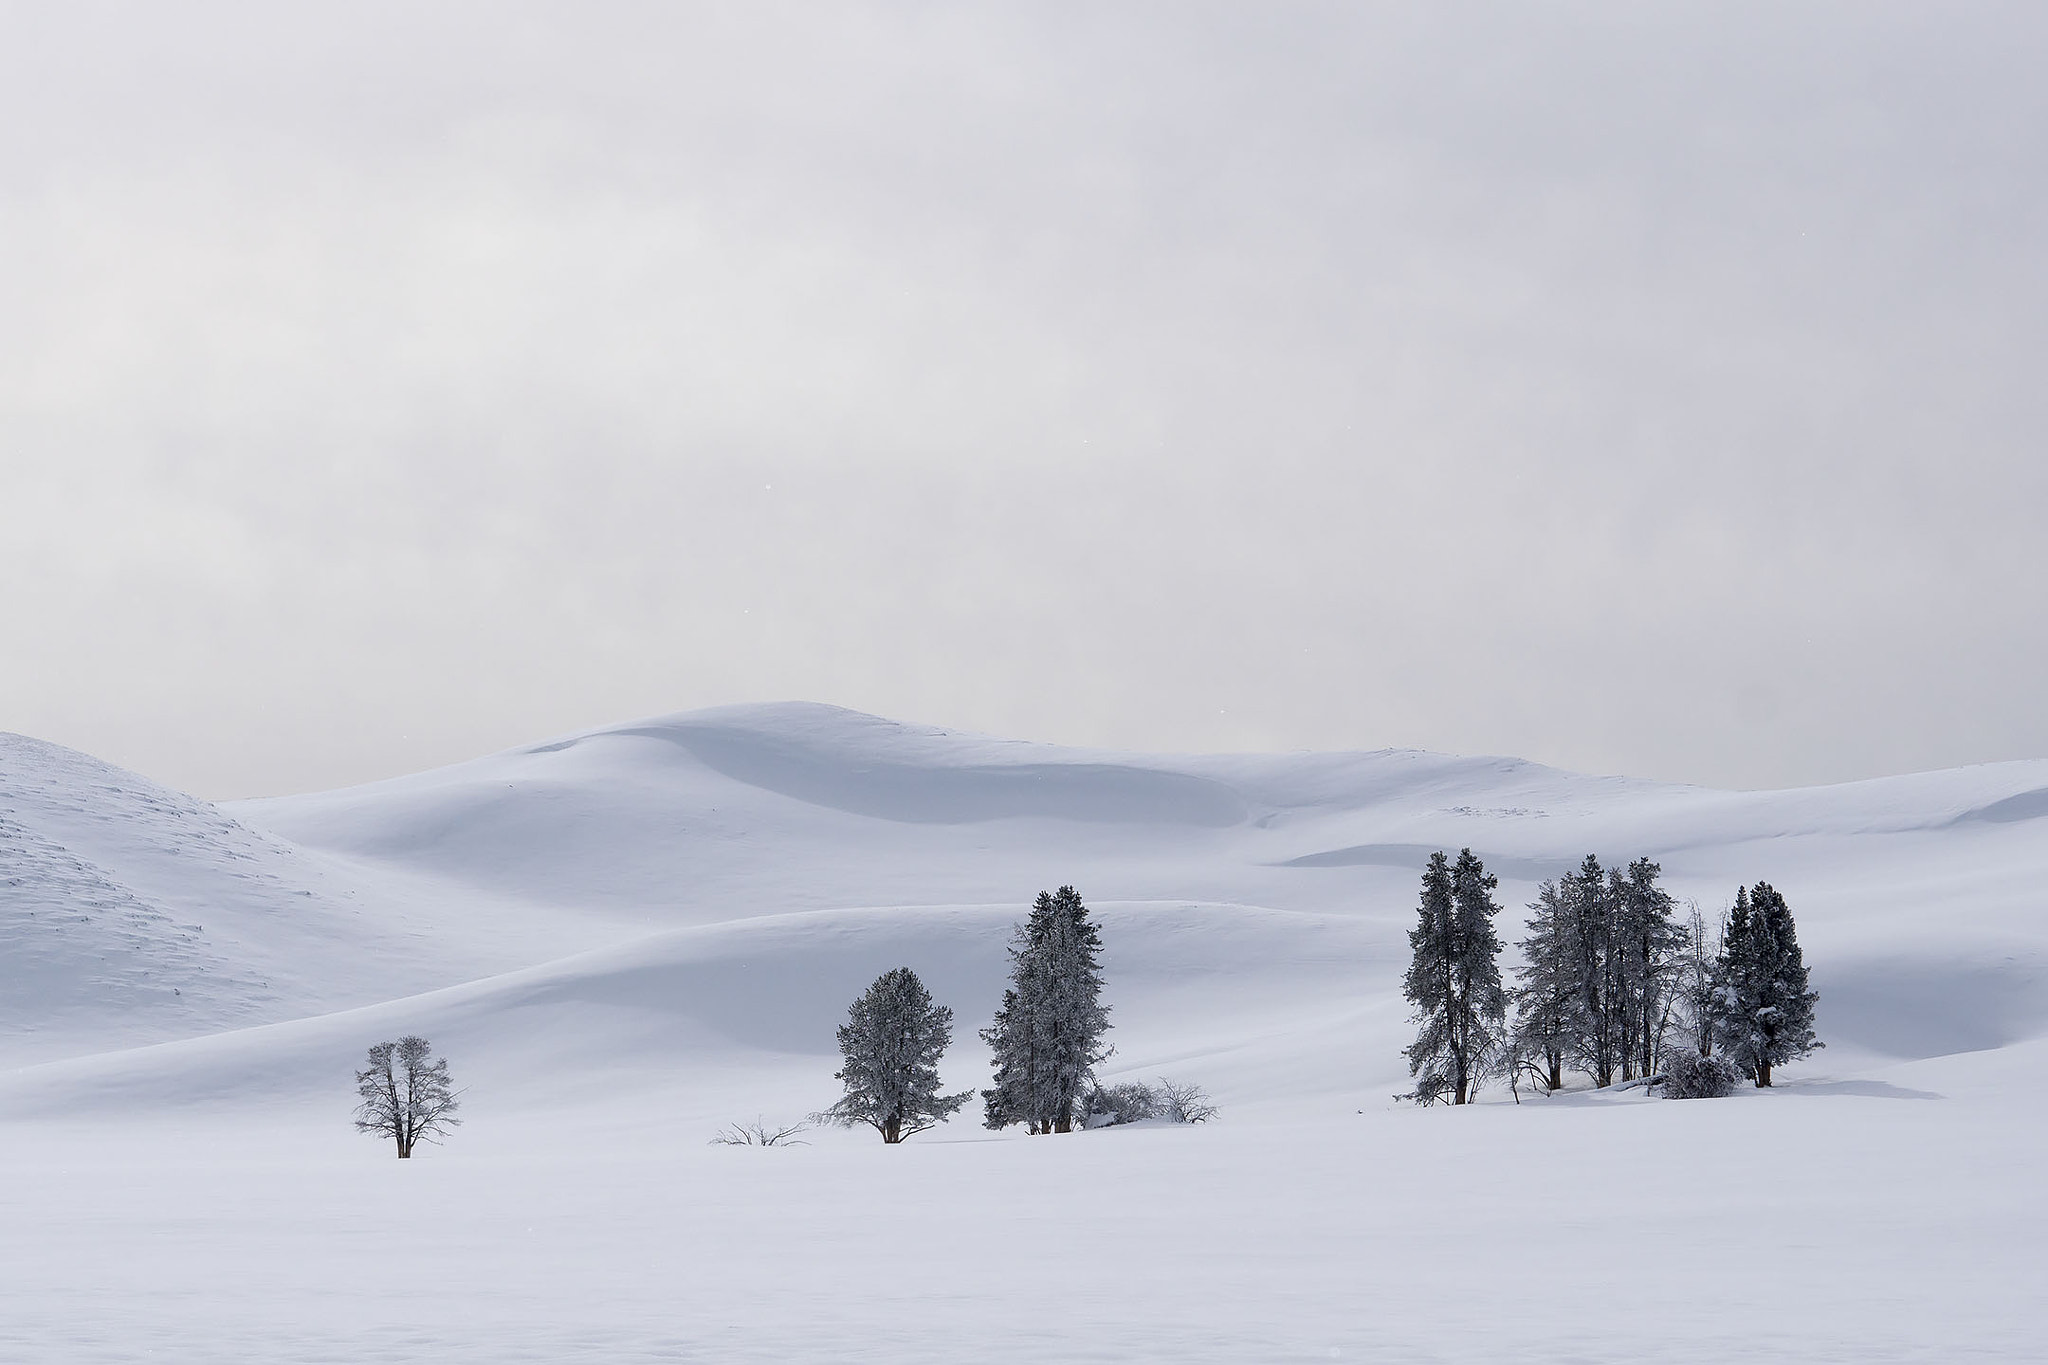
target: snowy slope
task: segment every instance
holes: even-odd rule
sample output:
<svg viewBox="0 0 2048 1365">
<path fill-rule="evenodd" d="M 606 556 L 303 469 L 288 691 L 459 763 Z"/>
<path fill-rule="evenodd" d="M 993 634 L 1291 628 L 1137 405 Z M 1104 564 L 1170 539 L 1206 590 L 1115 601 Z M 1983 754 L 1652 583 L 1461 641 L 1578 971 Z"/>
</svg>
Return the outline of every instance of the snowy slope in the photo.
<svg viewBox="0 0 2048 1365">
<path fill-rule="evenodd" d="M 1658 857 L 1674 890 L 1716 910 L 1739 884 L 1767 878 L 1790 895 L 1830 1004 L 1830 1036 L 1892 1056 L 1925 1056 L 2033 1037 L 2048 1026 L 2043 893 L 2048 880 L 2048 762 L 2010 763 L 1803 791 L 1736 793 L 1565 773 L 1516 760 L 1459 758 L 1403 751 L 1343 755 L 1164 757 L 1076 751 L 909 726 L 817 705 L 729 708 L 600 730 L 428 774 L 331 794 L 236 805 L 238 818 L 364 866 L 406 869 L 473 890 L 481 903 L 523 902 L 587 921 L 592 944 L 643 931 L 860 905 L 1023 904 L 1036 889 L 1070 881 L 1095 899 L 1221 902 L 1343 916 L 1377 927 L 1382 948 L 1399 947 L 1419 866 L 1431 848 L 1474 846 L 1501 877 L 1511 927 L 1540 879 L 1568 869 L 1584 854 Z M 469 932 L 452 914 L 443 932 Z"/>
<path fill-rule="evenodd" d="M 816 705 L 727 708 L 606 728 L 360 789 L 211 807 L 53 745 L 0 741 L 1 995 L 0 1160 L 49 1177 L 0 1191 L 0 1356 L 89 1360 L 1488 1359 L 2025 1359 L 2045 1325 L 2028 1270 L 2048 1249 L 2035 1091 L 2009 1092 L 2048 1048 L 2048 762 L 2018 762 L 1802 791 L 1737 793 L 1567 773 L 1515 760 L 1408 753 L 1175 757 L 1078 751 L 909 726 Z M 1716 911 L 1742 882 L 1768 878 L 1789 896 L 1813 970 L 1827 1052 L 1787 1069 L 1781 1090 L 1703 1106 L 1580 1094 L 1460 1113 L 1393 1107 L 1407 1029 L 1398 986 L 1421 859 L 1468 844 L 1500 872 L 1510 940 L 1537 882 L 1592 853 L 1660 858 L 1672 889 Z M 1117 1050 L 1109 1074 L 1199 1079 L 1225 1106 L 1213 1128 L 1120 1130 L 1043 1142 L 985 1133 L 964 1117 L 898 1151 L 840 1132 L 788 1153 L 706 1148 L 716 1126 L 757 1115 L 791 1120 L 833 1098 L 832 1026 L 878 971 L 908 963 L 957 1014 L 949 1084 L 986 1083 L 977 1028 L 1001 994 L 1004 937 L 1037 889 L 1075 883 L 1100 912 Z M 442 1151 L 403 1166 L 347 1129 L 348 1075 L 368 1041 L 419 1030 L 454 1060 L 469 1122 Z M 1443 1284 L 1477 1277 L 1501 1311 L 1445 1318 L 1418 1311 Z"/>
<path fill-rule="evenodd" d="M 15 1061 L 214 1032 L 377 1001 L 498 971 L 575 946 L 577 939 L 551 937 L 533 914 L 499 908 L 491 937 L 442 933 L 445 907 L 458 894 L 435 879 L 388 867 L 361 871 L 240 822 L 223 810 L 72 750 L 17 735 L 0 734 L 0 961 L 8 964 L 0 1001 L 0 1054 Z"/>
</svg>

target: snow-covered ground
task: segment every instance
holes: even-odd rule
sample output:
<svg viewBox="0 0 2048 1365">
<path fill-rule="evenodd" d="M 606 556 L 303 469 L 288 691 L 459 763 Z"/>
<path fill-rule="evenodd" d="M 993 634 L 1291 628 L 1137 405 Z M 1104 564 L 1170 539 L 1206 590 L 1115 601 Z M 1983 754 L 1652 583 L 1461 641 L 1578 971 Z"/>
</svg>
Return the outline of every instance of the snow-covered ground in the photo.
<svg viewBox="0 0 2048 1365">
<path fill-rule="evenodd" d="M 47 1360 L 1889 1360 L 2039 1359 L 2048 1209 L 2037 1065 L 2048 1060 L 2048 762 L 2017 762 L 1796 792 L 1734 793 L 1566 773 L 1523 762 L 1408 753 L 1160 758 L 1011 743 L 791 704 L 718 710 L 616 727 L 347 792 L 212 807 L 58 746 L 0 736 L 0 1166 L 0 1359 Z M 1590 1094 L 1422 1111 L 1395 1105 L 1408 1026 L 1398 993 L 1421 858 L 1469 844 L 1500 874 L 1510 940 L 1537 882 L 1583 856 L 1659 858 L 1672 891 L 1718 910 L 1741 882 L 1773 881 L 1797 914 L 1829 1050 L 1786 1070 L 1779 1090 L 1693 1104 Z M 793 1119 L 834 1099 L 832 1026 L 878 971 L 909 964 L 957 1014 L 949 1082 L 985 1082 L 978 1028 L 1000 997 L 1005 934 L 1038 890 L 1070 881 L 1100 913 L 1117 1049 L 1107 1074 L 1199 1080 L 1224 1106 L 1217 1123 L 1033 1138 L 981 1131 L 972 1112 L 897 1149 L 837 1131 L 784 1151 L 707 1146 L 723 1123 Z M 405 1031 L 429 1035 L 466 1088 L 463 1129 L 408 1164 L 349 1128 L 350 1074 L 367 1044 Z"/>
</svg>

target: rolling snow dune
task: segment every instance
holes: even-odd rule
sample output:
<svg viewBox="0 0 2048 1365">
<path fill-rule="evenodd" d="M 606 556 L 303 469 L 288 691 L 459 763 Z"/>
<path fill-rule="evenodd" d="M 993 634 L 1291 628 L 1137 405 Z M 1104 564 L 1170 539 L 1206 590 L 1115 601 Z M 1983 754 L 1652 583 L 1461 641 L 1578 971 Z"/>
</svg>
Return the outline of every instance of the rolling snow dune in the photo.
<svg viewBox="0 0 2048 1365">
<path fill-rule="evenodd" d="M 1503 880 L 1504 937 L 1512 940 L 1537 882 L 1573 867 L 1583 855 L 1659 858 L 1671 889 L 1716 912 L 1739 884 L 1769 879 L 1792 897 L 1836 1044 L 1896 1058 L 1939 1055 L 1973 1039 L 1988 1047 L 2048 1032 L 2041 887 L 2048 884 L 2048 823 L 2016 817 L 2048 779 L 2048 762 L 2009 763 L 1801 791 L 1737 793 L 1566 773 L 1517 760 L 1458 758 L 1399 751 L 1347 755 L 1159 757 L 1068 750 L 909 726 L 818 705 L 736 707 L 603 729 L 429 773 L 336 793 L 234 804 L 234 816 L 374 876 L 398 868 L 469 890 L 480 905 L 528 904 L 594 944 L 669 928 L 867 904 L 1024 904 L 1035 890 L 1070 881 L 1095 899 L 1221 902 L 1348 917 L 1398 947 L 1421 863 L 1431 849 L 1473 846 Z M 1943 1007 L 1900 1011 L 1887 1004 L 1896 983 L 1924 981 Z M 451 910 L 439 932 L 457 940 L 489 924 Z"/>
<path fill-rule="evenodd" d="M 726 708 L 611 727 L 349 791 L 209 806 L 55 745 L 0 737 L 1 1155 L 47 1177 L 0 1193 L 16 1249 L 0 1258 L 0 1354 L 63 1359 L 1318 1359 L 1366 1353 L 1408 1359 L 2023 1359 L 2045 1323 L 2014 1267 L 2039 1263 L 2048 1201 L 2032 1161 L 2040 1102 L 2006 1091 L 2048 1048 L 2048 762 L 2018 762 L 1802 791 L 1739 793 L 1567 773 L 1516 760 L 1410 753 L 1171 757 L 1063 750 L 794 705 Z M 1768 879 L 1789 897 L 1812 968 L 1826 1052 L 1787 1069 L 1780 1091 L 1699 1106 L 1585 1092 L 1456 1112 L 1395 1108 L 1409 1028 L 1399 990 L 1421 861 L 1467 845 L 1499 874 L 1510 943 L 1537 884 L 1583 857 L 1660 859 L 1670 889 L 1714 914 L 1741 883 Z M 945 1080 L 962 1091 L 987 1083 L 977 1029 L 1001 997 L 1008 935 L 1036 890 L 1076 884 L 1099 912 L 1116 1050 L 1105 1076 L 1196 1079 L 1224 1106 L 1218 1126 L 1119 1130 L 1042 1142 L 984 1133 L 968 1114 L 898 1150 L 833 1131 L 790 1153 L 706 1148 L 721 1123 L 799 1118 L 835 1097 L 833 1028 L 875 974 L 909 964 L 956 1015 Z M 468 1125 L 404 1167 L 347 1127 L 351 1072 L 372 1040 L 420 1031 L 453 1061 Z M 1500 1320 L 1409 1321 L 1432 1287 L 1478 1273 L 1499 1297 Z M 405 1249 L 375 1251 L 380 1219 L 402 1208 L 438 1220 Z M 452 1296 L 457 1318 L 438 1321 L 408 1283 Z M 1079 1271 L 1091 1288 L 1056 1311 L 1059 1274 Z M 1772 1298 L 1771 1276 L 1804 1282 L 1804 1298 Z M 1556 1303 L 1592 1306 L 1576 1331 Z"/>
</svg>

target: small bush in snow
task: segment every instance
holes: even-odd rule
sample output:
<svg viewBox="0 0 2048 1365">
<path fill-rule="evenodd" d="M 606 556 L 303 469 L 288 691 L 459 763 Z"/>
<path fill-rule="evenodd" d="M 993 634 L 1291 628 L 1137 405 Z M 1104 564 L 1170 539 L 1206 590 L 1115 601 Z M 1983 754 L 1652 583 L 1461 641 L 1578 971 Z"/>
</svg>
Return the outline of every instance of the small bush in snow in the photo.
<svg viewBox="0 0 2048 1365">
<path fill-rule="evenodd" d="M 1216 1116 L 1219 1111 L 1201 1086 L 1192 1083 L 1163 1079 L 1155 1085 L 1134 1081 L 1094 1089 L 1088 1096 L 1087 1127 L 1096 1128 L 1156 1119 L 1177 1123 L 1200 1123 Z"/>
<path fill-rule="evenodd" d="M 1704 1057 L 1696 1051 L 1682 1048 L 1674 1050 L 1667 1056 L 1663 1092 L 1666 1098 L 1681 1099 L 1724 1097 L 1733 1093 L 1742 1075 L 1732 1062 L 1720 1057 Z"/>
<path fill-rule="evenodd" d="M 1161 1079 L 1156 1092 L 1160 1100 L 1161 1116 L 1175 1123 L 1203 1123 L 1219 1114 L 1219 1107 L 1211 1101 L 1204 1088 L 1195 1083 Z"/>
<path fill-rule="evenodd" d="M 1143 1082 L 1133 1081 L 1095 1089 L 1089 1096 L 1087 1105 L 1088 1127 L 1114 1126 L 1162 1116 L 1163 1096 Z"/>
<path fill-rule="evenodd" d="M 809 1123 L 801 1122 L 784 1127 L 770 1127 L 758 1118 L 752 1123 L 736 1123 L 720 1130 L 711 1141 L 711 1145 L 748 1146 L 761 1146 L 765 1147 L 808 1145 L 796 1136 L 810 1127 Z"/>
</svg>

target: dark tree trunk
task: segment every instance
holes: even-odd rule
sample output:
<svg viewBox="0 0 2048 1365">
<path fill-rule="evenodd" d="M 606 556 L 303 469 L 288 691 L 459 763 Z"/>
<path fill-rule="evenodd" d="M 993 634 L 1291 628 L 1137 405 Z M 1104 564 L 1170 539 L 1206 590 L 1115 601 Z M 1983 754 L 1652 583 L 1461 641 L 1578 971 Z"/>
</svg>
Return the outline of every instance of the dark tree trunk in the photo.
<svg viewBox="0 0 2048 1365">
<path fill-rule="evenodd" d="M 1771 1065 L 1769 1061 L 1760 1059 L 1756 1066 L 1756 1087 L 1761 1088 L 1772 1088 L 1771 1071 Z"/>
</svg>

